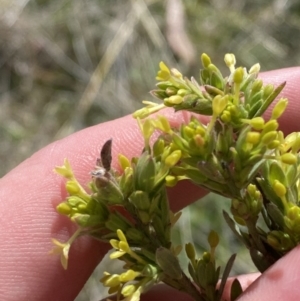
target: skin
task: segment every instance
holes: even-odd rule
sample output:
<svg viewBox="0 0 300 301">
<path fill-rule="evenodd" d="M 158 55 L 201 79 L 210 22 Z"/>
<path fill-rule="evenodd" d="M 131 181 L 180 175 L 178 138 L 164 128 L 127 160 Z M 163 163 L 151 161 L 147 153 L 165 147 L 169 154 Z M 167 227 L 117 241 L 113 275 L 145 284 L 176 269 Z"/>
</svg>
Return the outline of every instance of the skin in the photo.
<svg viewBox="0 0 300 301">
<path fill-rule="evenodd" d="M 33 301 L 42 300 L 74 300 L 93 270 L 110 247 L 85 237 L 78 239 L 73 245 L 70 251 L 69 266 L 66 272 L 61 266 L 58 256 L 49 256 L 48 252 L 52 247 L 51 238 L 56 238 L 65 242 L 75 230 L 74 225 L 66 218 L 57 214 L 55 210 L 56 205 L 66 197 L 63 178 L 53 172 L 53 166 L 62 165 L 65 157 L 68 158 L 79 181 L 84 184 L 90 180 L 89 172 L 94 166 L 101 147 L 106 140 L 113 137 L 113 166 L 117 168 L 116 160 L 118 153 L 122 153 L 129 157 L 138 155 L 141 151 L 143 142 L 136 121 L 129 116 L 117 120 L 101 124 L 81 131 L 59 141 L 54 142 L 36 153 L 10 172 L 0 180 L 0 286 L 0 299 L 10 301 L 21 300 L 29 300 Z M 251 300 L 298 300 L 300 291 L 299 285 L 300 277 L 300 247 L 297 247 L 274 265 L 262 275 L 256 274 L 241 276 L 242 285 L 248 288 L 240 299 L 244 301 Z M 277 85 L 283 81 L 287 80 L 287 85 L 281 96 L 289 98 L 290 103 L 284 116 L 279 119 L 285 134 L 294 131 L 300 131 L 299 119 L 300 113 L 297 96 L 300 91 L 300 68 L 292 68 L 264 73 L 260 76 L 267 82 Z M 172 210 L 177 211 L 203 196 L 206 192 L 186 182 L 182 182 L 175 188 L 169 191 L 170 201 Z M 142 300 L 190 300 L 187 296 L 161 286 L 142 298 Z M 173 113 L 170 109 L 163 112 L 171 121 L 174 126 L 188 119 L 188 115 L 184 113 Z"/>
</svg>

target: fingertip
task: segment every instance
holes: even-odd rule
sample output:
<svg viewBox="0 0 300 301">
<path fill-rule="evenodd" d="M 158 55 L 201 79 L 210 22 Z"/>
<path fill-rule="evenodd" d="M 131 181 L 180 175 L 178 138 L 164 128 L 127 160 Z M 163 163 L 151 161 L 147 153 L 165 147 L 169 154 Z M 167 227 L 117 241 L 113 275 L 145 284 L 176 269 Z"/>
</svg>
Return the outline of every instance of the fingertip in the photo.
<svg viewBox="0 0 300 301">
<path fill-rule="evenodd" d="M 274 264 L 251 284 L 248 288 L 240 298 L 239 301 L 250 301 L 254 300 L 275 301 L 280 301 L 285 300 L 294 301 L 299 300 L 300 289 L 299 285 L 300 277 L 300 271 L 299 267 L 300 261 L 300 246 L 297 246 Z"/>
</svg>

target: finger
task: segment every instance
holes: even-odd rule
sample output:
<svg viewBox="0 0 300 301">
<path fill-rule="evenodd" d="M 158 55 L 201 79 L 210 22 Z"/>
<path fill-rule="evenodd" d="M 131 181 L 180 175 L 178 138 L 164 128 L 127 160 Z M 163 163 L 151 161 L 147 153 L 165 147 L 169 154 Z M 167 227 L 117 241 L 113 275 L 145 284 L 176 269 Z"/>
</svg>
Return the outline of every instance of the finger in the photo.
<svg viewBox="0 0 300 301">
<path fill-rule="evenodd" d="M 265 301 L 283 301 L 281 300 L 297 301 L 299 300 L 300 290 L 299 284 L 300 278 L 300 246 L 297 246 L 286 255 L 275 263 L 254 282 L 253 283 L 238 300 L 241 301 L 264 300 Z"/>
<path fill-rule="evenodd" d="M 278 97 L 285 97 L 289 99 L 289 103 L 285 112 L 279 119 L 280 128 L 284 131 L 285 134 L 300 130 L 300 125 L 299 121 L 300 115 L 299 95 L 300 91 L 300 87 L 299 83 L 300 77 L 300 67 L 295 67 L 291 68 L 288 68 L 272 71 L 261 73 L 259 77 L 266 83 L 270 83 L 276 86 L 286 81 L 286 85 L 283 90 Z M 272 109 L 276 102 L 275 101 L 265 115 L 269 117 Z"/>
<path fill-rule="evenodd" d="M 129 157 L 138 155 L 141 151 L 143 142 L 135 121 L 129 116 L 116 121 L 110 122 L 84 130 L 52 144 L 35 154 L 1 180 L 0 187 L 0 208 L 1 212 L 0 245 L 0 288 L 7 300 L 14 300 L 21 295 L 26 299 L 29 295 L 32 300 L 46 300 L 50 299 L 73 300 L 95 265 L 102 257 L 106 250 L 104 245 L 92 242 L 88 239 L 79 240 L 71 250 L 69 270 L 65 272 L 61 268 L 56 257 L 50 257 L 46 254 L 51 247 L 50 237 L 55 237 L 65 241 L 74 230 L 67 219 L 58 216 L 54 208 L 65 196 L 62 179 L 52 172 L 54 165 L 61 165 L 65 157 L 69 158 L 77 177 L 81 183 L 86 183 L 89 179 L 89 172 L 94 165 L 95 159 L 98 155 L 101 147 L 106 140 L 110 138 L 114 139 L 113 155 L 115 168 L 117 164 L 115 159 L 119 151 Z M 172 192 L 172 208 L 176 210 L 188 204 L 204 193 L 194 187 L 181 182 L 180 193 L 177 187 Z M 293 108 L 299 88 L 295 85 L 299 79 L 299 69 L 278 72 L 288 80 L 285 95 L 291 97 Z M 295 122 L 299 116 L 289 107 L 288 112 L 289 118 L 283 116 L 284 125 L 287 130 L 295 129 Z M 186 115 L 179 113 L 174 114 L 169 110 L 164 112 L 174 125 L 186 121 Z M 279 78 L 270 73 L 271 81 L 276 82 Z M 54 290 L 56 283 L 60 283 L 60 287 Z M 11 290 L 12 287 L 20 289 Z"/>
<path fill-rule="evenodd" d="M 20 300 L 20 296 L 26 300 L 73 300 L 82 287 L 94 268 L 109 248 L 106 244 L 97 243 L 87 238 L 82 238 L 75 242 L 70 251 L 69 266 L 68 270 L 64 271 L 59 262 L 59 258 L 55 256 L 49 256 L 48 252 L 52 248 L 51 239 L 53 237 L 65 242 L 75 230 L 73 226 L 67 218 L 58 215 L 55 210 L 58 203 L 66 197 L 64 185 L 64 180 L 53 172 L 54 166 L 62 164 L 65 157 L 69 159 L 76 175 L 80 183 L 87 183 L 90 179 L 90 171 L 94 166 L 101 147 L 108 138 L 114 138 L 113 154 L 115 167 L 117 167 L 116 158 L 118 153 L 122 152 L 129 156 L 138 155 L 142 149 L 143 142 L 135 121 L 130 116 L 115 121 L 106 123 L 77 133 L 46 147 L 29 158 L 0 180 L 0 210 L 1 214 L 0 241 L 0 294 L 2 300 Z M 175 120 L 175 116 L 169 118 Z"/>
<path fill-rule="evenodd" d="M 142 295 L 141 301 L 152 301 L 150 300 L 162 301 L 168 299 L 168 300 L 185 301 L 192 301 L 193 299 L 187 294 L 174 289 L 163 284 L 161 284 L 156 286 L 144 295 Z M 244 292 L 260 275 L 260 273 L 253 273 L 248 275 L 242 275 L 233 278 L 229 278 L 226 284 L 222 298 L 222 300 L 229 300 L 231 299 L 230 295 L 230 291 L 232 283 L 235 279 L 238 279 Z M 254 300 L 259 300 L 257 299 L 251 299 Z"/>
</svg>

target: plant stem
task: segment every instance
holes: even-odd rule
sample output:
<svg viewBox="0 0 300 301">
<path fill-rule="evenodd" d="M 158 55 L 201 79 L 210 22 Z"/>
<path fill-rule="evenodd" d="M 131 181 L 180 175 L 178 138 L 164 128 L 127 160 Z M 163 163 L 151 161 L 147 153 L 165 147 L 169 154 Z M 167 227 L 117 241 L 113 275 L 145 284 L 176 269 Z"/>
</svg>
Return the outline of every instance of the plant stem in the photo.
<svg viewBox="0 0 300 301">
<path fill-rule="evenodd" d="M 180 291 L 184 292 L 188 294 L 196 301 L 205 301 L 205 298 L 202 296 L 200 291 L 186 275 L 186 274 L 182 272 L 182 277 L 179 279 L 173 279 L 167 275 L 166 274 L 162 281 L 168 285 Z"/>
</svg>

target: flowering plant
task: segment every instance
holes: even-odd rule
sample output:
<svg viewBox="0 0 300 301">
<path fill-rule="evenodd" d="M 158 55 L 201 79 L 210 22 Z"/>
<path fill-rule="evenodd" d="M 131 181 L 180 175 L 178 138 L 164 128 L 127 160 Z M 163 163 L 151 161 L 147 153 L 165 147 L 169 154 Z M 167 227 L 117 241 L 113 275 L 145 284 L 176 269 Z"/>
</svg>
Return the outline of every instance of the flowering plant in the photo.
<svg viewBox="0 0 300 301">
<path fill-rule="evenodd" d="M 69 196 L 56 207 L 58 212 L 69 217 L 79 228 L 66 244 L 53 239 L 55 246 L 52 252 L 60 254 L 63 267 L 67 268 L 69 247 L 77 236 L 89 235 L 102 241 L 109 242 L 114 250 L 110 255 L 110 259 L 118 259 L 124 262 L 124 272 L 120 274 L 105 273 L 101 281 L 109 290 L 109 294 L 117 294 L 117 300 L 139 300 L 140 295 L 158 282 L 162 282 L 188 294 L 195 300 L 220 301 L 235 255 L 231 256 L 221 273 L 214 253 L 219 241 L 218 234 L 212 230 L 208 236 L 209 250 L 198 256 L 192 243 L 185 244 L 184 250 L 189 262 L 187 275 L 183 270 L 177 258 L 183 246 L 173 246 L 171 239 L 172 228 L 180 216 L 180 212 L 174 213 L 170 211 L 166 188 L 175 186 L 180 180 L 188 180 L 208 190 L 231 199 L 230 214 L 224 211 L 224 218 L 233 232 L 246 246 L 256 267 L 262 272 L 300 243 L 299 171 L 300 167 L 300 133 L 295 132 L 285 137 L 279 126 L 278 119 L 283 113 L 288 103 L 288 99 L 280 98 L 274 106 L 268 121 L 262 116 L 284 87 L 285 83 L 277 87 L 266 85 L 258 78 L 259 64 L 252 66 L 249 71 L 241 67 L 235 68 L 236 63 L 234 54 L 225 54 L 225 62 L 229 69 L 229 75 L 225 77 L 205 53 L 201 57 L 203 68 L 200 72 L 200 84 L 193 77 L 190 81 L 175 69 L 169 69 L 162 61 L 156 78 L 158 82 L 156 89 L 151 92 L 160 102 L 143 101 L 146 106 L 133 114 L 137 121 L 144 138 L 144 148 L 140 157 L 128 158 L 120 153 L 119 160 L 121 172 L 111 169 L 111 156 L 112 140 L 108 140 L 103 146 L 95 168 L 91 173 L 90 193 L 78 183 L 67 160 L 55 171 L 67 179 L 66 186 Z M 158 114 L 148 117 L 166 107 L 173 107 L 175 111 L 184 110 L 191 112 L 190 120 L 177 128 L 172 128 L 167 118 Z M 243 290 L 236 279 L 231 286 L 231 301 L 235 300 Z M 210 116 L 207 123 L 201 122 L 199 115 Z"/>
</svg>

